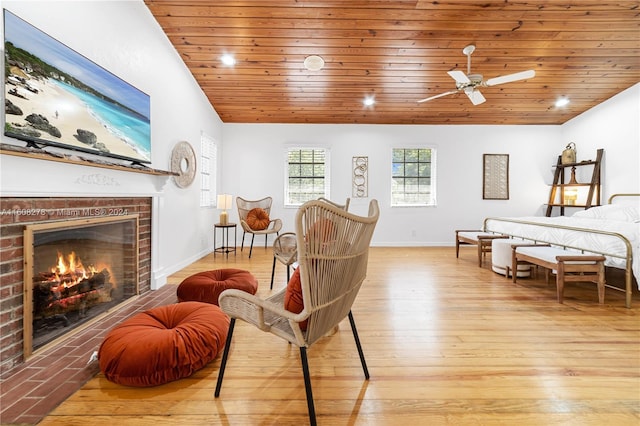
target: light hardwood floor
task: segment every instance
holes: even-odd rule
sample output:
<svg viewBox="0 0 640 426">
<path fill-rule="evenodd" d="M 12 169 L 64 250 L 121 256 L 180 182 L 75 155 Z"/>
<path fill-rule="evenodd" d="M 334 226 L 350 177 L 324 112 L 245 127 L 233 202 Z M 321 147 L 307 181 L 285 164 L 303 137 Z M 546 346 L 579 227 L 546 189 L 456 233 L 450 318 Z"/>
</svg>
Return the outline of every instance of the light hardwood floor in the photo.
<svg viewBox="0 0 640 426">
<path fill-rule="evenodd" d="M 624 308 L 624 294 L 607 290 L 605 305 L 598 306 L 595 284 L 572 284 L 565 289 L 565 304 L 556 303 L 554 285 L 546 286 L 541 272 L 536 279 L 522 279 L 516 284 L 476 263 L 475 248 L 463 248 L 458 260 L 453 248 L 372 248 L 368 274 L 353 311 L 372 379 L 365 381 L 348 322 L 342 321 L 339 332 L 312 346 L 308 353 L 318 424 L 328 425 L 640 425 L 640 301 L 636 293 L 632 310 Z M 99 374 L 46 417 L 39 425 L 301 425 L 308 420 L 298 348 L 238 321 L 220 398 L 213 398 L 220 357 L 189 378 L 152 388 L 129 388 L 111 383 Z M 268 296 L 272 254 L 258 244 L 249 260 L 247 251 L 228 258 L 210 255 L 170 277 L 170 284 L 176 284 L 194 272 L 225 267 L 238 267 L 252 271 L 260 282 L 259 295 Z M 284 266 L 276 265 L 276 289 L 285 285 L 286 278 Z"/>
</svg>

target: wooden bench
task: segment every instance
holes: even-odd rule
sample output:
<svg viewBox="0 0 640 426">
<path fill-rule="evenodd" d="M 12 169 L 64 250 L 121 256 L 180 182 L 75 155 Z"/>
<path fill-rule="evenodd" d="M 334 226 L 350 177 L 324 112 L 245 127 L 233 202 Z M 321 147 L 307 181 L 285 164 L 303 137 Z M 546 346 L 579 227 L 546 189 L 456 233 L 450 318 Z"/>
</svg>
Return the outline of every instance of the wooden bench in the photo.
<svg viewBox="0 0 640 426">
<path fill-rule="evenodd" d="M 518 265 L 525 264 L 532 264 L 546 268 L 546 279 L 548 284 L 550 270 L 556 270 L 557 301 L 563 303 L 564 282 L 592 282 L 597 284 L 598 294 L 598 300 L 600 304 L 604 304 L 605 288 L 605 257 L 601 255 L 585 254 L 566 250 L 548 245 L 533 244 L 531 245 L 513 245 L 512 250 L 512 270 L 517 270 Z M 513 274 L 513 282 L 516 282 L 517 274 Z"/>
<path fill-rule="evenodd" d="M 456 230 L 456 258 L 458 258 L 460 245 L 477 245 L 478 262 L 478 266 L 482 266 L 483 257 L 486 253 L 490 253 L 492 249 L 492 241 L 497 238 L 509 238 L 509 236 L 496 234 L 482 231 L 483 230 Z"/>
</svg>

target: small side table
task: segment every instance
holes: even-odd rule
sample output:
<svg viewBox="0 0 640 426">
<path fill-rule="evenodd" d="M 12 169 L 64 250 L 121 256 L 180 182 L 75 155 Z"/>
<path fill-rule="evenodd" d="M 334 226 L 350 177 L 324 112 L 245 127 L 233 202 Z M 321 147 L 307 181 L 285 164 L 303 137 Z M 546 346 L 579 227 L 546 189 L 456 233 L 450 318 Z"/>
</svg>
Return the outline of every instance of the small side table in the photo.
<svg viewBox="0 0 640 426">
<path fill-rule="evenodd" d="M 214 258 L 216 253 L 224 253 L 228 256 L 231 251 L 236 254 L 237 228 L 237 224 L 233 223 L 223 224 L 217 222 L 214 226 Z M 230 227 L 234 229 L 234 245 L 229 247 L 229 231 Z M 222 246 L 217 248 L 216 240 L 217 232 L 219 228 L 221 231 Z"/>
</svg>

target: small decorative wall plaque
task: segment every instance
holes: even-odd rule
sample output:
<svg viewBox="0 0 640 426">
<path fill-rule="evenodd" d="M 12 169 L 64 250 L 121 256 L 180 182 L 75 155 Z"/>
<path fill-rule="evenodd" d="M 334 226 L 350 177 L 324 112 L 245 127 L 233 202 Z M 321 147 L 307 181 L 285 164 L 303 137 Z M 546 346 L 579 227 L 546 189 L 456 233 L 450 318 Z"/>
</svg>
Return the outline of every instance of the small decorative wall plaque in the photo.
<svg viewBox="0 0 640 426">
<path fill-rule="evenodd" d="M 353 176 L 352 179 L 352 196 L 355 198 L 364 198 L 368 197 L 368 157 L 364 156 L 353 156 L 352 161 Z"/>
<path fill-rule="evenodd" d="M 509 154 L 483 154 L 483 199 L 505 200 L 509 199 Z"/>
</svg>

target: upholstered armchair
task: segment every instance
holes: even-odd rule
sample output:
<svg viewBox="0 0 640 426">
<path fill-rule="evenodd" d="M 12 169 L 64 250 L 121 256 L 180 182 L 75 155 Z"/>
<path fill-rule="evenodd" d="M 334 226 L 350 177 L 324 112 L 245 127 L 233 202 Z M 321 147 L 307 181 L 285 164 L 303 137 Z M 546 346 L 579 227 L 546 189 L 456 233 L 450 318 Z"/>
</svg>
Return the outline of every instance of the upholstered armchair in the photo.
<svg viewBox="0 0 640 426">
<path fill-rule="evenodd" d="M 379 215 L 377 200 L 370 201 L 368 216 L 357 216 L 321 200 L 314 200 L 303 204 L 296 214 L 295 229 L 299 267 L 294 272 L 286 288 L 265 299 L 240 290 L 232 289 L 223 291 L 219 298 L 219 306 L 231 318 L 214 397 L 219 397 L 230 350 L 235 322 L 240 319 L 265 332 L 271 333 L 299 347 L 310 422 L 314 426 L 316 419 L 307 355 L 307 348 L 329 333 L 343 320 L 348 317 L 365 378 L 370 378 L 351 308 L 366 277 L 370 244 Z"/>
<path fill-rule="evenodd" d="M 282 227 L 282 223 L 281 219 L 270 219 L 270 213 L 272 202 L 272 197 L 268 197 L 258 200 L 247 200 L 237 196 L 236 201 L 240 223 L 243 230 L 241 249 L 243 251 L 245 235 L 248 233 L 251 234 L 251 242 L 249 258 L 251 258 L 254 239 L 256 235 L 265 235 L 265 249 L 267 246 L 268 234 L 274 234 L 278 235 Z"/>
</svg>

